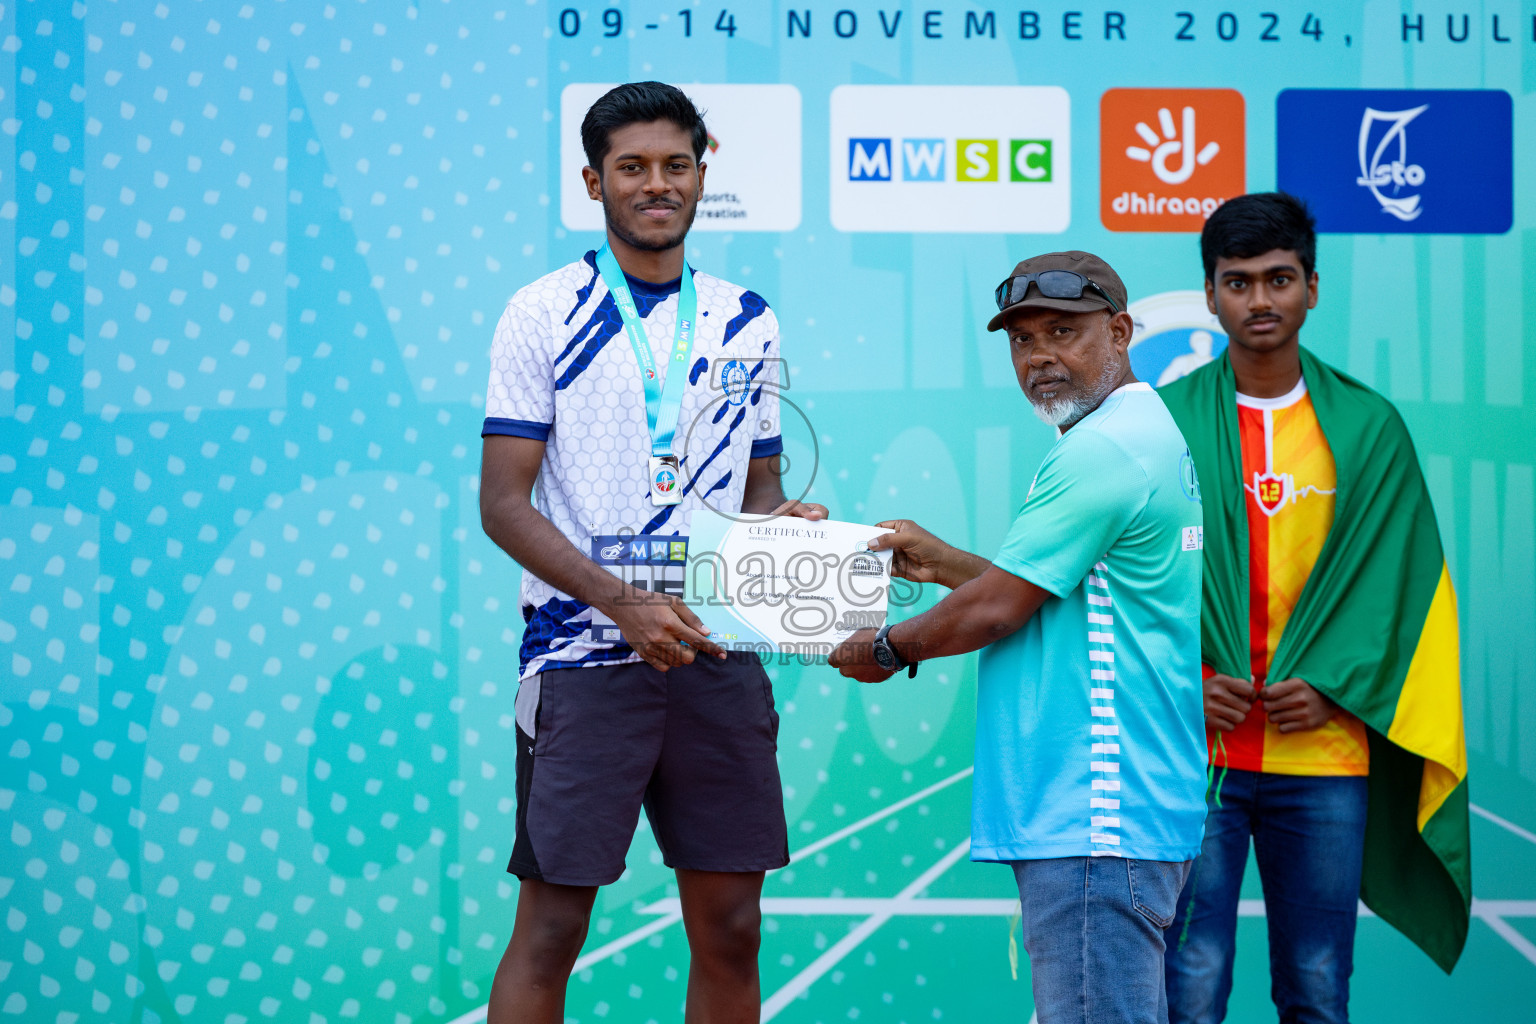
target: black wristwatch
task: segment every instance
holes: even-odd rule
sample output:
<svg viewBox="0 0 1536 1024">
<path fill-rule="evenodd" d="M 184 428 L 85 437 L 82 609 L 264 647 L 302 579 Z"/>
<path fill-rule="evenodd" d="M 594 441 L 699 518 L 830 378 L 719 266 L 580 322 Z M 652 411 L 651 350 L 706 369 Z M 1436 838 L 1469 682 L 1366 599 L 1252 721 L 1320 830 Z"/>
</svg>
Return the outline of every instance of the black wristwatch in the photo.
<svg viewBox="0 0 1536 1024">
<path fill-rule="evenodd" d="M 907 662 L 889 641 L 887 636 L 892 627 L 890 622 L 880 627 L 872 641 L 873 654 L 877 664 L 883 669 L 890 672 L 896 672 L 904 668 L 908 669 L 909 679 L 916 676 L 918 661 Z"/>
</svg>

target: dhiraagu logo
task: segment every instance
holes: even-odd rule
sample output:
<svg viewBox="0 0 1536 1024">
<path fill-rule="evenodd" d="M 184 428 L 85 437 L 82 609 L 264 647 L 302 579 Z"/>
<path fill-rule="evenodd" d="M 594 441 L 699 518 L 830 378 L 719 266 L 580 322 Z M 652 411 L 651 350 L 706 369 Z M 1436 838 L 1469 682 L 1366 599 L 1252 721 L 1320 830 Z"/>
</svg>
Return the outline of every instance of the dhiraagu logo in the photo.
<svg viewBox="0 0 1536 1024">
<path fill-rule="evenodd" d="M 834 225 L 843 231 L 1052 232 L 1066 230 L 1070 214 L 1070 103 L 1065 91 L 1055 87 L 890 86 L 841 86 L 833 91 L 831 212 Z"/>
</svg>

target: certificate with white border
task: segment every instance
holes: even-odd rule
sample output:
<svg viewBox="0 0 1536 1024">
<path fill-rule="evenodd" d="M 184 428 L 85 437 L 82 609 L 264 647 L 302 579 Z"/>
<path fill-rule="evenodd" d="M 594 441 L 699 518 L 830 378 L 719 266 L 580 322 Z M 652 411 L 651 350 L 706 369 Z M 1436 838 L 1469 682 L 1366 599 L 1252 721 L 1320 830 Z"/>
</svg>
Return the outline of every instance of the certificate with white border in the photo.
<svg viewBox="0 0 1536 1024">
<path fill-rule="evenodd" d="M 683 599 L 711 631 L 710 639 L 729 649 L 823 658 L 856 630 L 881 626 L 887 615 L 891 552 L 868 551 L 867 543 L 888 530 L 855 523 L 782 517 L 767 519 L 726 516 L 705 508 L 693 512 Z"/>
</svg>

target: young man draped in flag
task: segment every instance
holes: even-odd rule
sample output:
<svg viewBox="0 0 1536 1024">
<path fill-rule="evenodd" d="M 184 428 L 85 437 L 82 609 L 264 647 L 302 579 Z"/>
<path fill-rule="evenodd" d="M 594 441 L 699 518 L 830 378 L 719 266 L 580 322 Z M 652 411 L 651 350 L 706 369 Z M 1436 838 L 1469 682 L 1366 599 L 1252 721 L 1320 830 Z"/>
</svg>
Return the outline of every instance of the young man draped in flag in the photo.
<svg viewBox="0 0 1536 1024">
<path fill-rule="evenodd" d="M 1202 651 L 1211 778 L 1205 839 L 1170 929 L 1166 971 L 1171 1022 L 1222 1021 L 1232 984 L 1237 903 L 1251 835 L 1264 889 L 1274 998 L 1281 1021 L 1346 1022 L 1358 897 L 1450 971 L 1465 942 L 1470 902 L 1467 772 L 1460 700 L 1456 605 L 1428 492 L 1407 429 L 1388 401 L 1299 346 L 1299 330 L 1317 299 L 1315 226 L 1303 203 L 1283 192 L 1240 196 L 1216 210 L 1200 238 L 1208 303 L 1230 340 L 1224 356 L 1163 389 L 1161 395 L 1190 445 L 1205 503 Z"/>
</svg>

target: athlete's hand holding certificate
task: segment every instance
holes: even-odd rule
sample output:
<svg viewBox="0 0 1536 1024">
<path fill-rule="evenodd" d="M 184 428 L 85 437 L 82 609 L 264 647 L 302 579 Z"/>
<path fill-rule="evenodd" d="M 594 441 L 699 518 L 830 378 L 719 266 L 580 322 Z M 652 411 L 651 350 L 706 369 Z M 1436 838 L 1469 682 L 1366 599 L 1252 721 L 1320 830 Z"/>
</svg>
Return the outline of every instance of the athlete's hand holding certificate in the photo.
<svg viewBox="0 0 1536 1024">
<path fill-rule="evenodd" d="M 692 515 L 683 601 L 709 626 L 709 640 L 727 649 L 823 657 L 858 629 L 879 627 L 886 620 L 891 552 L 869 550 L 869 542 L 887 531 L 879 527 L 837 521 L 779 517 L 767 519 L 728 517 L 703 508 Z"/>
</svg>

